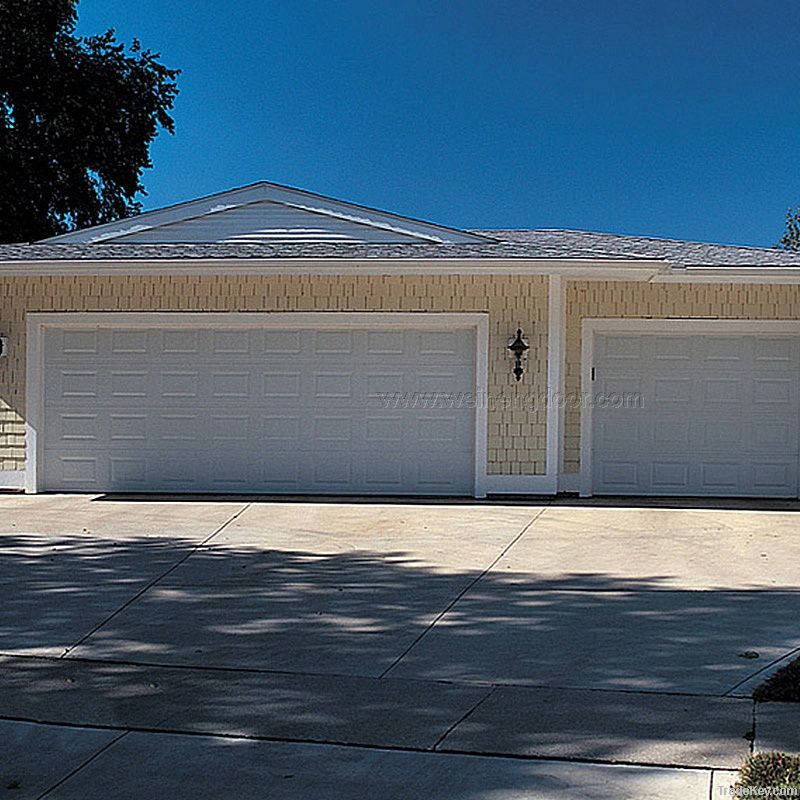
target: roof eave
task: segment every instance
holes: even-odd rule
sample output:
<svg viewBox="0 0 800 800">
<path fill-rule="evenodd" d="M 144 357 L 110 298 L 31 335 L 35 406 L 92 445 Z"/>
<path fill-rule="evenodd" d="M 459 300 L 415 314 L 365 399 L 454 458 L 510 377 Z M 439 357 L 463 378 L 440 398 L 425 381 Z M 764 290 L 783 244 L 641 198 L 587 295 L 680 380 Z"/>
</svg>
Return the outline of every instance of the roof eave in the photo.
<svg viewBox="0 0 800 800">
<path fill-rule="evenodd" d="M 658 283 L 737 283 L 760 284 L 795 284 L 800 283 L 800 265 L 796 266 L 775 265 L 754 267 L 750 266 L 689 266 L 671 269 L 654 276 L 651 282 Z"/>
<path fill-rule="evenodd" d="M 0 276 L 49 276 L 158 275 L 162 274 L 179 275 L 284 275 L 299 274 L 356 275 L 491 274 L 524 275 L 561 275 L 578 279 L 602 279 L 650 280 L 670 269 L 667 262 L 654 260 L 540 259 L 517 258 L 513 259 L 476 258 L 472 259 L 382 259 L 370 258 L 356 259 L 326 258 L 304 259 L 221 258 L 205 259 L 170 258 L 162 259 L 0 260 Z"/>
</svg>

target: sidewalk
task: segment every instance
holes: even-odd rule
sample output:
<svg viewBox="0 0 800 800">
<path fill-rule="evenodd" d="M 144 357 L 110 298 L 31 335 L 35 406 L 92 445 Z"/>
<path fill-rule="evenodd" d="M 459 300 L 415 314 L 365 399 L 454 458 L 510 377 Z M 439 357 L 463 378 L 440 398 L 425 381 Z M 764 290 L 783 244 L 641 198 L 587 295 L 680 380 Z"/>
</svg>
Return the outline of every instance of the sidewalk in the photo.
<svg viewBox="0 0 800 800">
<path fill-rule="evenodd" d="M 618 766 L 325 745 L 292 744 L 217 737 L 85 729 L 7 721 L 0 724 L 6 759 L 1 766 L 2 796 L 22 800 L 45 797 L 49 800 L 202 800 L 279 798 L 283 800 L 358 800 L 381 798 L 396 800 L 484 800 L 491 797 L 506 800 L 646 800 L 705 800 L 730 783 L 731 774 L 713 770 Z"/>
</svg>

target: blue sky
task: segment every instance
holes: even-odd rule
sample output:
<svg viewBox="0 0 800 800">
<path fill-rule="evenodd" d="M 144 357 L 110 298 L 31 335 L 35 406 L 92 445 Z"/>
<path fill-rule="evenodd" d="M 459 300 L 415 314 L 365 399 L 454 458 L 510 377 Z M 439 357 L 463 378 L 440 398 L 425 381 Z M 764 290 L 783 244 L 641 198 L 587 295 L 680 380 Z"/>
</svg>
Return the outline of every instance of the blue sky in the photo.
<svg viewBox="0 0 800 800">
<path fill-rule="evenodd" d="M 91 34 L 114 26 L 123 42 L 138 37 L 170 66 L 182 68 L 174 138 L 162 133 L 153 148 L 154 169 L 145 174 L 146 209 L 265 179 L 457 227 L 559 227 L 771 246 L 780 237 L 786 207 L 800 204 L 800 88 L 797 77 L 800 30 L 800 3 L 787 1 L 518 0 L 232 0 L 80 0 L 79 33 Z"/>
</svg>

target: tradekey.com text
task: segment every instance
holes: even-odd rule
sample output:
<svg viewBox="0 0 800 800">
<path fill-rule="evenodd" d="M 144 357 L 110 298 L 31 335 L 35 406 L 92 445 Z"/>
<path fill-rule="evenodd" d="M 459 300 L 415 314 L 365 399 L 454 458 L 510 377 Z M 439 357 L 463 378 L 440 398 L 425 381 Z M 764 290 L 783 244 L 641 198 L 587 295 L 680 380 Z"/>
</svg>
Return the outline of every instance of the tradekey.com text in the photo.
<svg viewBox="0 0 800 800">
<path fill-rule="evenodd" d="M 459 409 L 463 408 L 496 410 L 531 411 L 548 408 L 554 405 L 558 408 L 573 409 L 587 408 L 636 409 L 644 408 L 644 397 L 638 392 L 620 393 L 531 393 L 509 394 L 484 392 L 395 392 L 393 393 L 380 393 L 376 395 L 384 409 Z"/>
</svg>

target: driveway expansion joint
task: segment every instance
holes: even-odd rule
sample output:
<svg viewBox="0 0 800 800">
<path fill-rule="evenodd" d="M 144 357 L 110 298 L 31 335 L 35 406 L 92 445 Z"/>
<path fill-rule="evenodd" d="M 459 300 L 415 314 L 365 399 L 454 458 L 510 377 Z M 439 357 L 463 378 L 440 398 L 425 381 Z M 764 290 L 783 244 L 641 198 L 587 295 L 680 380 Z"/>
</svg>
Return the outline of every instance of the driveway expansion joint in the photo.
<svg viewBox="0 0 800 800">
<path fill-rule="evenodd" d="M 551 505 L 552 501 L 538 510 L 535 514 L 511 540 L 492 561 L 489 565 L 465 586 L 447 605 L 395 660 L 381 673 L 380 678 L 386 677 L 390 671 L 399 665 L 402 661 L 424 638 L 437 624 L 476 584 L 480 582 L 523 536 Z"/>
<path fill-rule="evenodd" d="M 677 690 L 597 686 L 544 683 L 526 683 L 497 680 L 462 680 L 418 677 L 410 675 L 394 676 L 381 676 L 348 672 L 324 672 L 301 670 L 275 669 L 259 667 L 194 664 L 107 658 L 94 658 L 87 656 L 66 655 L 60 656 L 0 651 L 0 658 L 75 664 L 126 666 L 141 668 L 174 670 L 186 672 L 201 671 L 250 675 L 256 675 L 296 677 L 360 679 L 371 681 L 381 681 L 432 684 L 461 688 L 541 690 L 610 694 L 718 699 L 724 699 L 742 703 L 752 701 L 751 696 L 721 694 L 716 692 L 686 691 Z"/>
<path fill-rule="evenodd" d="M 127 735 L 133 733 L 213 739 L 238 740 L 302 745 L 306 744 L 388 752 L 424 753 L 446 756 L 457 755 L 479 759 L 485 758 L 535 762 L 570 763 L 609 766 L 642 767 L 661 770 L 714 771 L 730 771 L 731 767 L 705 764 L 701 765 L 672 762 L 639 761 L 627 759 L 608 759 L 573 756 L 541 755 L 455 749 L 436 749 L 406 745 L 372 744 L 320 738 L 277 736 L 209 731 L 173 729 L 165 727 L 131 726 L 124 727 L 111 725 L 50 722 L 19 717 L 0 716 L 0 720 L 81 730 L 117 731 L 121 734 L 104 745 L 70 773 L 36 798 L 40 800 L 70 778 Z"/>
<path fill-rule="evenodd" d="M 464 722 L 485 702 L 489 699 L 496 690 L 496 687 L 493 686 L 470 708 L 458 719 L 448 727 L 435 743 L 432 749 L 436 752 L 449 735 Z"/>
<path fill-rule="evenodd" d="M 36 800 L 41 800 L 75 776 L 83 769 L 130 733 L 130 730 L 126 729 L 117 736 L 102 746 L 94 753 L 66 775 L 39 795 L 37 796 Z"/>
<path fill-rule="evenodd" d="M 235 513 L 201 541 L 192 547 L 176 562 L 137 592 L 130 598 L 85 634 L 77 641 L 65 649 L 59 658 L 66 658 L 70 652 L 83 644 L 93 635 L 157 584 L 173 572 L 233 522 L 253 505 L 252 501 L 245 504 Z"/>
</svg>

